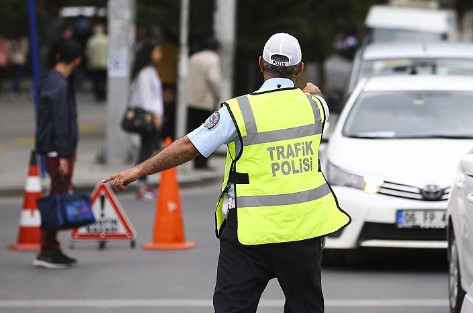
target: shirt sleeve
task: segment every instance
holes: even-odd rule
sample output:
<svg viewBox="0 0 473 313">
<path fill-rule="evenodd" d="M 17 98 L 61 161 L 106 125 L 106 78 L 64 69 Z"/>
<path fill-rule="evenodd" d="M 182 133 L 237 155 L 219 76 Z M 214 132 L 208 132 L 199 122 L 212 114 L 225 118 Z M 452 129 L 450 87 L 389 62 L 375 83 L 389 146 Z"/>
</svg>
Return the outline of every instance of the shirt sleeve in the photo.
<svg viewBox="0 0 473 313">
<path fill-rule="evenodd" d="M 217 111 L 213 113 L 214 117 L 217 112 L 219 116 L 219 120 L 215 123 L 215 117 L 213 120 L 215 124 L 214 126 L 213 123 L 205 123 L 187 135 L 189 139 L 203 157 L 209 157 L 219 146 L 235 141 L 238 137 L 238 133 L 228 110 L 227 107 L 224 106 Z"/>
<path fill-rule="evenodd" d="M 325 115 L 325 121 L 328 121 L 330 113 L 329 110 L 328 106 L 324 98 L 320 96 L 316 96 L 320 101 L 323 107 Z"/>
</svg>

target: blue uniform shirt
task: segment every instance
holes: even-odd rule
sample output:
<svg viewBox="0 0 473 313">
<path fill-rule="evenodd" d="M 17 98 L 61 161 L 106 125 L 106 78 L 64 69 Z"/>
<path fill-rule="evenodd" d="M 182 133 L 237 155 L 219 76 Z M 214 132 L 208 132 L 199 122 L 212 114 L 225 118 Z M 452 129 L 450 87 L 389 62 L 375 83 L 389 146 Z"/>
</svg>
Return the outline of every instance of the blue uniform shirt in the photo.
<svg viewBox="0 0 473 313">
<path fill-rule="evenodd" d="M 237 130 L 230 115 L 226 106 L 224 106 L 218 110 L 219 115 L 219 119 L 216 124 L 212 123 L 210 125 L 206 123 L 203 124 L 198 128 L 186 135 L 196 148 L 204 157 L 209 157 L 219 146 L 235 141 L 236 145 L 237 153 L 239 153 L 241 148 L 241 144 L 238 138 Z M 275 90 L 279 88 L 294 88 L 294 83 L 292 80 L 284 78 L 273 78 L 265 81 L 259 90 L 258 89 L 255 93 L 265 92 Z M 322 97 L 318 97 L 324 107 L 326 120 L 328 119 L 329 113 L 328 107 L 325 101 Z M 229 197 L 234 198 L 235 196 L 233 185 L 229 189 Z"/>
</svg>

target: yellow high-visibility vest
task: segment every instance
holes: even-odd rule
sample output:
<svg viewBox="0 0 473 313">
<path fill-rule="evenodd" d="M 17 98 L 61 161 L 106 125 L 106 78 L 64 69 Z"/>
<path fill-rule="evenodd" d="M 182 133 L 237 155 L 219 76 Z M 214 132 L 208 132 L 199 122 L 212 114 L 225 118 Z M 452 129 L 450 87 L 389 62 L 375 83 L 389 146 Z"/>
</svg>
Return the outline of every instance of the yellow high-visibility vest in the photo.
<svg viewBox="0 0 473 313">
<path fill-rule="evenodd" d="M 229 143 L 222 192 L 216 210 L 216 233 L 220 235 L 225 218 L 222 212 L 223 198 L 231 183 L 235 184 L 235 207 L 237 214 L 237 232 L 239 243 L 246 245 L 254 245 L 297 241 L 327 235 L 335 232 L 350 223 L 350 216 L 339 208 L 337 200 L 320 169 L 318 152 L 325 120 L 323 106 L 317 98 L 298 89 L 290 88 L 264 93 L 247 95 L 229 100 L 225 103 L 237 129 L 242 146 L 237 156 L 235 142 Z"/>
</svg>

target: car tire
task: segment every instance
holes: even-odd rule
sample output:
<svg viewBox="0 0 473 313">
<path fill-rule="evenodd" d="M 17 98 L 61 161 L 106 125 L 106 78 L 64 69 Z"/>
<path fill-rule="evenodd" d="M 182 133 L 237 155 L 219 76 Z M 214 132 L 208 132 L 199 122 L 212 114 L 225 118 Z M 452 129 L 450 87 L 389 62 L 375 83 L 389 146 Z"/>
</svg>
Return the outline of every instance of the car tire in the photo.
<svg viewBox="0 0 473 313">
<path fill-rule="evenodd" d="M 450 313 L 460 313 L 465 293 L 461 285 L 461 277 L 459 265 L 459 260 L 457 248 L 456 241 L 453 231 L 449 234 L 448 251 L 449 270 L 448 281 L 449 301 Z"/>
</svg>

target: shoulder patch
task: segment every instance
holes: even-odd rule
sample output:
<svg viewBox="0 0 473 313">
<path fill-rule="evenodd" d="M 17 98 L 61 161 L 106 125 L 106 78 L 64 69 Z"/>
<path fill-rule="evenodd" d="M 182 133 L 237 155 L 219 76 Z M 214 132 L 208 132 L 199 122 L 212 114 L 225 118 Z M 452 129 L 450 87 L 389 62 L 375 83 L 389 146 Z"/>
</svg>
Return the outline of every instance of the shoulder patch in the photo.
<svg viewBox="0 0 473 313">
<path fill-rule="evenodd" d="M 220 115 L 218 111 L 216 111 L 210 115 L 208 119 L 205 121 L 204 126 L 205 128 L 210 129 L 211 129 L 217 125 L 220 119 Z"/>
</svg>

